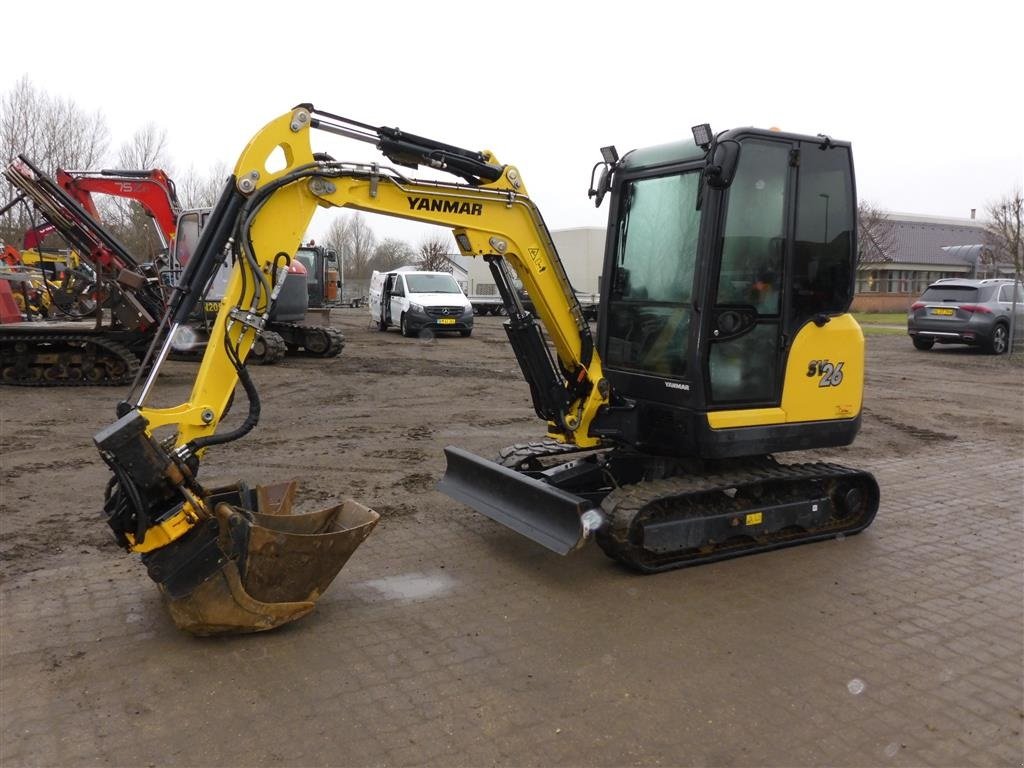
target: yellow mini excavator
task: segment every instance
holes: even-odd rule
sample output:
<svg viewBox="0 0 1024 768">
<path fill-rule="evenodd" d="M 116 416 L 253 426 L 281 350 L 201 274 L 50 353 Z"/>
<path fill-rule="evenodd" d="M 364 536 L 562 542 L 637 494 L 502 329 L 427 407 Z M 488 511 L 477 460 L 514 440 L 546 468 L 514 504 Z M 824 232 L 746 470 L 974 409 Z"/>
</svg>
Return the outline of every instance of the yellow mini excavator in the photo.
<svg viewBox="0 0 1024 768">
<path fill-rule="evenodd" d="M 154 342 L 152 372 L 119 408 L 119 420 L 95 436 L 101 454 L 113 472 L 104 508 L 118 541 L 141 557 L 166 596 L 178 626 L 199 634 L 263 630 L 304 615 L 376 521 L 376 513 L 351 501 L 305 521 L 290 513 L 294 486 L 206 488 L 196 478 L 203 451 L 239 438 L 256 426 L 260 401 L 243 361 L 260 333 L 287 265 L 317 206 L 340 206 L 451 227 L 460 252 L 487 260 L 509 316 L 504 326 L 547 434 L 543 440 L 504 449 L 494 462 L 450 446 L 441 490 L 556 552 L 569 553 L 593 536 L 608 555 L 637 570 L 651 572 L 859 532 L 870 524 L 878 507 L 878 487 L 870 474 L 829 463 L 781 463 L 772 454 L 848 445 L 859 430 L 864 373 L 864 336 L 849 313 L 854 273 L 856 199 L 850 144 L 829 138 L 743 128 L 714 135 L 706 124 L 693 129 L 693 139 L 619 155 L 607 146 L 590 182 L 597 205 L 611 193 L 608 233 L 596 339 L 519 171 L 485 151 L 471 151 L 394 129 L 364 124 L 302 104 L 268 124 L 250 140 L 229 179 L 169 307 L 168 333 Z M 187 317 L 213 270 L 228 257 L 235 267 L 189 401 L 175 408 L 151 409 L 146 403 L 176 326 Z M 442 170 L 459 181 L 416 180 L 389 165 L 340 162 L 311 148 L 311 132 L 322 131 L 374 144 L 396 167 Z M 244 424 L 225 434 L 215 433 L 238 380 L 250 402 Z M 533 305 L 524 308 L 509 268 L 514 269 Z M 268 171 L 268 158 L 284 155 L 284 167 Z M 172 426 L 175 436 L 157 441 L 154 431 Z"/>
</svg>

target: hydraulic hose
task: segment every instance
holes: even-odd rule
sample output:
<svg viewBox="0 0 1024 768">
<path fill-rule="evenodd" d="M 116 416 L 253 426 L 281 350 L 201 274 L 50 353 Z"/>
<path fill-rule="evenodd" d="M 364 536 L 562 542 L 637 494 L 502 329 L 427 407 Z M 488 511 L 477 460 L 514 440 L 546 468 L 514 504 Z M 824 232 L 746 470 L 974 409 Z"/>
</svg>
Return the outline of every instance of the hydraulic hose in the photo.
<svg viewBox="0 0 1024 768">
<path fill-rule="evenodd" d="M 257 389 L 245 365 L 233 358 L 232 362 L 236 364 L 238 378 L 245 392 L 249 402 L 248 414 L 242 424 L 230 432 L 195 438 L 187 444 L 187 448 L 193 453 L 210 446 L 224 444 L 241 438 L 257 426 L 260 417 L 261 405 Z"/>
</svg>

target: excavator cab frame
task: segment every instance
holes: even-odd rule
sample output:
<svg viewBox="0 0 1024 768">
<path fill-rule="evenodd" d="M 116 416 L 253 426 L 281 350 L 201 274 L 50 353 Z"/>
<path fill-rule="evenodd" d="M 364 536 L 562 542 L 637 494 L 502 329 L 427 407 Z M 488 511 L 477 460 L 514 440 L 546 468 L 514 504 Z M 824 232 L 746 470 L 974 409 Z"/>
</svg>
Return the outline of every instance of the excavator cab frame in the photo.
<svg viewBox="0 0 1024 768">
<path fill-rule="evenodd" d="M 706 459 L 848 445 L 859 430 L 864 366 L 862 333 L 848 311 L 852 299 L 856 245 L 856 202 L 850 143 L 747 128 L 722 133 L 708 152 L 688 141 L 629 153 L 616 166 L 610 194 L 609 226 L 603 274 L 598 343 L 606 374 L 615 392 L 630 403 L 626 409 L 610 408 L 594 426 L 596 433 L 635 445 Z M 707 183 L 715 147 L 730 146 L 733 157 L 743 157 L 727 183 Z M 675 222 L 666 227 L 661 211 L 670 206 L 680 211 Z"/>
</svg>

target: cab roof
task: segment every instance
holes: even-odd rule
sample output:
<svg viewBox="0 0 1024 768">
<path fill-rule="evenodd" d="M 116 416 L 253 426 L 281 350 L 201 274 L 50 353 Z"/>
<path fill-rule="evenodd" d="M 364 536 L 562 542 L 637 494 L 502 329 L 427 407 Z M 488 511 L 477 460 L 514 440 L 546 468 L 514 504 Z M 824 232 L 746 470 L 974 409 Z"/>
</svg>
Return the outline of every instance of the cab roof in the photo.
<svg viewBox="0 0 1024 768">
<path fill-rule="evenodd" d="M 625 170 L 633 170 L 659 166 L 681 164 L 703 160 L 706 151 L 695 144 L 692 138 L 683 140 L 636 149 L 627 153 L 623 158 L 621 167 Z M 748 137 L 761 137 L 778 140 L 821 142 L 824 137 L 777 131 L 752 127 L 742 127 L 725 131 L 717 135 L 718 141 Z M 849 142 L 828 138 L 832 144 L 838 146 L 849 146 Z"/>
</svg>

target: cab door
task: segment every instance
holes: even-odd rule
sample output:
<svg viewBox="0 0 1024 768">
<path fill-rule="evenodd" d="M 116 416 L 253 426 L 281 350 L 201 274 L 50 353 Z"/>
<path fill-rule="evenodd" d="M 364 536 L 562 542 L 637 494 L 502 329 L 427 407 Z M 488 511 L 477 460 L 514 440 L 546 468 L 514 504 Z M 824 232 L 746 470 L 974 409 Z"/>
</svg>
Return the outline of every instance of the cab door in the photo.
<svg viewBox="0 0 1024 768">
<path fill-rule="evenodd" d="M 620 195 L 609 265 L 608 312 L 601 312 L 602 355 L 606 376 L 621 393 L 647 400 L 676 403 L 690 395 L 692 372 L 689 368 L 695 283 L 702 216 L 697 204 L 701 179 L 700 166 L 692 165 L 673 171 L 624 181 Z"/>
<path fill-rule="evenodd" d="M 783 295 L 791 188 L 790 159 L 794 146 L 792 142 L 749 138 L 741 140 L 739 166 L 726 198 L 718 242 L 718 280 L 713 280 L 707 365 L 709 405 L 777 404 L 780 396 Z"/>
<path fill-rule="evenodd" d="M 717 276 L 713 275 L 707 351 L 708 403 L 714 409 L 746 409 L 778 406 L 783 400 L 788 357 L 798 340 L 803 339 L 804 371 L 812 360 L 824 368 L 840 365 L 847 350 L 826 331 L 832 319 L 847 312 L 852 301 L 856 255 L 856 197 L 852 159 L 849 143 L 786 138 L 774 139 L 760 135 L 742 138 L 738 170 L 724 203 L 717 244 Z"/>
<path fill-rule="evenodd" d="M 400 274 L 393 275 L 393 282 L 390 295 L 389 322 L 395 323 L 399 323 L 406 306 L 406 291 L 404 281 L 404 277 Z"/>
</svg>

